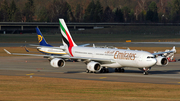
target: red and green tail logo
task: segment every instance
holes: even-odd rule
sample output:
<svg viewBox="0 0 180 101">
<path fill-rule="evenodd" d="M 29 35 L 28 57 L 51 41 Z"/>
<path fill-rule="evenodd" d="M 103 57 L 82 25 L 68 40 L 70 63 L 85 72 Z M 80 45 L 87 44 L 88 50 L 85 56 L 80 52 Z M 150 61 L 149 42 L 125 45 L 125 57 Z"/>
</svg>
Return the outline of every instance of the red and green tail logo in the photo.
<svg viewBox="0 0 180 101">
<path fill-rule="evenodd" d="M 68 46 L 68 52 L 69 52 L 71 56 L 73 56 L 72 51 L 72 47 L 77 45 L 74 43 L 72 38 L 66 25 L 63 19 L 59 19 L 60 26 L 62 35 L 62 39 L 64 43 Z"/>
</svg>

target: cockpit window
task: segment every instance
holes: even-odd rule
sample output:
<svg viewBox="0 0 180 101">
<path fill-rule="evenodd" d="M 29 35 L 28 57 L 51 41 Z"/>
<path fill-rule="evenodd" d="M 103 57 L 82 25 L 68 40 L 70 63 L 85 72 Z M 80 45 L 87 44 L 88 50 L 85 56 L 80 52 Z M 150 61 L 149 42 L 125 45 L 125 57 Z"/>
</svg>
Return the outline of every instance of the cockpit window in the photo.
<svg viewBox="0 0 180 101">
<path fill-rule="evenodd" d="M 149 56 L 146 58 L 150 59 L 151 58 L 156 58 L 153 56 Z"/>
</svg>

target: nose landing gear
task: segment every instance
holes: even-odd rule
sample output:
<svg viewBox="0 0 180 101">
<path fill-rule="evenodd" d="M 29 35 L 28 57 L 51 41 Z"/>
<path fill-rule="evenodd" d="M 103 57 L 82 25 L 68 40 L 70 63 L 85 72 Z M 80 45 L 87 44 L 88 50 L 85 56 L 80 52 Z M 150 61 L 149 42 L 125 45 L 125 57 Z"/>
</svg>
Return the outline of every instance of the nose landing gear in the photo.
<svg viewBox="0 0 180 101">
<path fill-rule="evenodd" d="M 152 68 L 150 67 L 147 67 L 143 68 L 144 73 L 143 71 L 144 76 L 145 75 L 148 75 L 148 71 Z"/>
<path fill-rule="evenodd" d="M 148 71 L 152 68 L 150 67 L 146 67 L 144 68 L 140 68 L 138 69 L 142 70 L 144 75 L 148 75 Z"/>
<path fill-rule="evenodd" d="M 146 71 L 142 73 L 145 75 L 148 75 L 148 72 Z"/>
</svg>

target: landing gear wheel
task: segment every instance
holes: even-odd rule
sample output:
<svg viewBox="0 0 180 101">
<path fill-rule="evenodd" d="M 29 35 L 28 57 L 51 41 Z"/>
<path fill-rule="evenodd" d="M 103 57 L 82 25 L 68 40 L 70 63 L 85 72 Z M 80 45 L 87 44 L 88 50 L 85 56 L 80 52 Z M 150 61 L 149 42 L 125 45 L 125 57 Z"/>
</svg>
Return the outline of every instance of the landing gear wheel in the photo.
<svg viewBox="0 0 180 101">
<path fill-rule="evenodd" d="M 109 69 L 104 67 L 100 70 L 100 73 L 109 73 Z"/>
<path fill-rule="evenodd" d="M 121 69 L 121 71 L 123 74 L 125 70 L 123 69 Z"/>
<path fill-rule="evenodd" d="M 92 71 L 90 71 L 90 73 L 95 73 Z"/>
<path fill-rule="evenodd" d="M 122 69 L 120 68 L 118 68 L 118 72 L 122 72 Z"/>
<path fill-rule="evenodd" d="M 109 69 L 107 67 L 106 69 L 106 73 L 109 73 Z"/>
<path fill-rule="evenodd" d="M 86 68 L 86 73 L 90 73 L 91 72 L 87 69 Z"/>
<path fill-rule="evenodd" d="M 100 71 L 100 73 L 104 73 L 106 71 L 102 68 Z"/>
<path fill-rule="evenodd" d="M 144 73 L 143 71 L 144 76 L 145 75 L 148 75 L 148 71 L 152 68 L 151 67 L 147 68 L 149 67 L 147 67 L 143 68 Z"/>
<path fill-rule="evenodd" d="M 102 73 L 106 73 L 106 69 L 104 68 L 103 67 Z"/>
<path fill-rule="evenodd" d="M 120 72 L 124 73 L 125 70 L 122 68 L 115 68 L 115 72 Z"/>
<path fill-rule="evenodd" d="M 148 72 L 147 71 L 142 73 L 145 75 L 148 75 Z"/>
</svg>

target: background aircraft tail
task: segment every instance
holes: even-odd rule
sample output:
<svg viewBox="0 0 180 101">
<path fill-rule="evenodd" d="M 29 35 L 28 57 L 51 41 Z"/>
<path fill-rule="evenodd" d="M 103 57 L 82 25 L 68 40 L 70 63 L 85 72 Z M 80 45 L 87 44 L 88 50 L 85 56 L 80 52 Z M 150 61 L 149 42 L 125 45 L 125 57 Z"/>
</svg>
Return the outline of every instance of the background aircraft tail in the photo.
<svg viewBox="0 0 180 101">
<path fill-rule="evenodd" d="M 66 50 L 66 54 L 67 53 L 72 56 L 73 56 L 72 51 L 72 47 L 77 46 L 74 42 L 68 29 L 64 20 L 65 19 L 59 19 L 60 26 L 62 37 L 62 41 L 64 46 Z"/>
<path fill-rule="evenodd" d="M 36 28 L 37 35 L 38 37 L 38 41 L 41 46 L 42 46 L 53 47 L 47 43 L 40 31 L 39 28 Z"/>
</svg>

